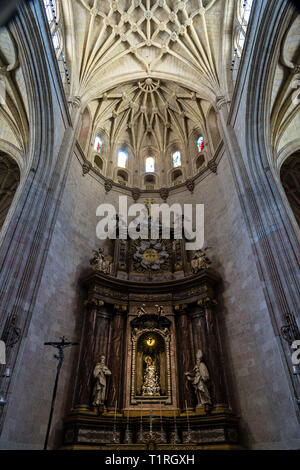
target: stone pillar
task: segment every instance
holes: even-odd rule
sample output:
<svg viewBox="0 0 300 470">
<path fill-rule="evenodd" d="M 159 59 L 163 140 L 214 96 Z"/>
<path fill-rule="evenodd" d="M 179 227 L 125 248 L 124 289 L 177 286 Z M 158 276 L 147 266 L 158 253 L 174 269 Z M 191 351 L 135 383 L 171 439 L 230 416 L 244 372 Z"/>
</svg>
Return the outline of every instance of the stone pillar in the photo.
<svg viewBox="0 0 300 470">
<path fill-rule="evenodd" d="M 206 324 L 205 313 L 204 309 L 199 306 L 194 306 L 190 313 L 190 317 L 192 324 L 193 342 L 194 348 L 195 362 L 196 360 L 196 354 L 199 349 L 201 349 L 206 358 L 208 355 L 207 337 L 206 332 Z"/>
<path fill-rule="evenodd" d="M 96 336 L 95 355 L 94 362 L 96 362 L 101 355 L 106 356 L 106 363 L 107 363 L 109 352 L 109 339 L 111 319 L 111 312 L 104 306 L 98 308 L 97 327 Z"/>
<path fill-rule="evenodd" d="M 78 374 L 76 387 L 75 406 L 76 408 L 81 407 L 89 408 L 90 406 L 92 381 L 91 382 L 92 371 L 94 364 L 96 341 L 98 308 L 98 304 L 96 300 L 95 303 L 89 303 L 87 304 L 81 340 L 81 348 L 80 353 Z"/>
<path fill-rule="evenodd" d="M 186 401 L 189 408 L 194 407 L 196 403 L 196 399 L 191 386 L 185 376 L 185 372 L 191 371 L 194 366 L 193 355 L 190 332 L 190 321 L 185 306 L 178 306 L 178 308 L 175 307 L 176 313 L 177 344 L 178 375 L 177 383 L 179 388 L 179 401 L 181 410 L 185 410 L 186 406 Z"/>
<path fill-rule="evenodd" d="M 115 306 L 112 320 L 110 340 L 110 354 L 108 364 L 108 366 L 112 373 L 110 380 L 108 395 L 108 406 L 110 409 L 114 409 L 117 402 L 118 409 L 122 409 L 124 401 L 124 373 L 125 375 L 124 366 L 124 353 L 125 349 L 124 347 L 125 329 L 127 312 L 127 308 L 123 307 Z"/>
<path fill-rule="evenodd" d="M 224 375 L 222 368 L 218 334 L 215 311 L 211 302 L 205 304 L 204 312 L 205 311 L 206 330 L 208 350 L 208 364 L 211 381 L 213 400 L 213 404 L 216 406 L 228 406 L 228 403 Z"/>
</svg>

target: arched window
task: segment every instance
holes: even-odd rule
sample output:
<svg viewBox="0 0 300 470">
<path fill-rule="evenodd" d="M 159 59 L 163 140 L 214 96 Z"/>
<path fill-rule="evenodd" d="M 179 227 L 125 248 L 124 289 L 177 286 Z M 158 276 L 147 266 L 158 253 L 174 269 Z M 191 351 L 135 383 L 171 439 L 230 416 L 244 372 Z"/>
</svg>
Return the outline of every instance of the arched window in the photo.
<svg viewBox="0 0 300 470">
<path fill-rule="evenodd" d="M 70 79 L 65 57 L 64 52 L 64 42 L 62 33 L 63 29 L 61 23 L 61 19 L 58 23 L 57 10 L 58 6 L 56 0 L 44 0 L 44 5 L 46 12 L 48 22 L 52 39 L 56 54 L 61 74 L 65 77 L 65 84 L 70 85 Z"/>
<path fill-rule="evenodd" d="M 50 23 L 55 20 L 56 14 L 55 16 L 55 11 L 53 3 L 48 0 L 44 0 L 44 3 L 46 11 L 48 22 Z"/>
<path fill-rule="evenodd" d="M 97 155 L 96 154 L 94 161 L 95 164 L 98 169 L 102 171 L 103 169 L 103 160 Z"/>
<path fill-rule="evenodd" d="M 156 180 L 156 179 L 154 175 L 146 175 L 144 180 L 144 184 L 145 184 L 147 190 L 151 190 L 155 188 Z"/>
<path fill-rule="evenodd" d="M 198 152 L 200 153 L 205 149 L 205 145 L 204 138 L 203 136 L 200 136 L 197 141 Z"/>
<path fill-rule="evenodd" d="M 126 186 L 128 182 L 128 175 L 126 171 L 120 170 L 119 170 L 117 174 L 118 182 L 120 184 L 124 186 Z"/>
<path fill-rule="evenodd" d="M 121 149 L 118 153 L 118 167 L 122 168 L 126 168 L 127 167 L 128 157 L 128 153 L 126 151 L 122 150 Z"/>
<path fill-rule="evenodd" d="M 242 25 L 243 26 L 247 27 L 249 20 L 252 6 L 253 0 L 238 0 L 240 1 L 239 10 L 239 18 Z"/>
<path fill-rule="evenodd" d="M 181 162 L 181 152 L 179 151 L 177 151 L 173 153 L 173 167 L 175 168 L 180 167 L 182 163 Z"/>
<path fill-rule="evenodd" d="M 155 161 L 153 157 L 149 157 L 145 159 L 147 160 L 146 161 L 145 168 L 146 173 L 153 173 L 155 170 Z"/>
<path fill-rule="evenodd" d="M 181 169 L 179 169 L 175 170 L 172 174 L 172 182 L 175 184 L 180 184 L 182 183 L 182 179 L 183 175 Z"/>
<path fill-rule="evenodd" d="M 99 153 L 101 153 L 103 144 L 103 142 L 100 136 L 96 136 L 95 138 L 94 149 L 96 151 Z"/>
<path fill-rule="evenodd" d="M 236 24 L 236 29 L 234 41 L 234 50 L 233 57 L 231 65 L 231 70 L 233 73 L 233 79 L 235 82 L 240 64 L 240 60 L 244 46 L 249 21 L 253 2 L 253 0 L 240 0 L 237 3 L 237 18 L 235 22 Z"/>
<path fill-rule="evenodd" d="M 197 158 L 196 165 L 197 170 L 201 168 L 204 165 L 205 161 L 204 155 L 201 155 Z"/>
</svg>

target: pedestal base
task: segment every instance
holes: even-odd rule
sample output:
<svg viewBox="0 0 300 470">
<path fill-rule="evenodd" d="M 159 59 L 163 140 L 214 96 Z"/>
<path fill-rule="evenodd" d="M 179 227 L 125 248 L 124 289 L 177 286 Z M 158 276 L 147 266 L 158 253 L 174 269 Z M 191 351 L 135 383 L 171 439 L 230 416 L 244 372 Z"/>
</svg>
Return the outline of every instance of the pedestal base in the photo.
<svg viewBox="0 0 300 470">
<path fill-rule="evenodd" d="M 229 409 L 212 409 L 207 414 L 204 409 L 198 409 L 188 415 L 181 415 L 176 418 L 177 433 L 175 433 L 175 423 L 172 417 L 153 416 L 151 426 L 149 417 L 143 417 L 142 428 L 143 442 L 141 442 L 141 420 L 137 417 L 128 418 L 126 414 L 117 416 L 107 415 L 98 416 L 96 413 L 77 410 L 70 414 L 65 424 L 64 441 L 62 448 L 68 450 L 189 450 L 227 450 L 239 449 L 238 419 Z"/>
</svg>

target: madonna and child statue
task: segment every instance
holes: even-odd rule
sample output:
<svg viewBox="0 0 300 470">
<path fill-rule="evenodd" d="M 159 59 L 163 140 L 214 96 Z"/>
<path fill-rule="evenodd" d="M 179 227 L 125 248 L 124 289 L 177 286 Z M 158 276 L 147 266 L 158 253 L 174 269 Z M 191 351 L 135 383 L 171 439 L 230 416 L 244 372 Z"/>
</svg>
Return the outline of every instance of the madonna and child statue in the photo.
<svg viewBox="0 0 300 470">
<path fill-rule="evenodd" d="M 158 377 L 157 370 L 155 363 L 155 362 L 150 356 L 146 356 L 145 358 L 146 368 L 144 375 L 144 379 L 142 389 L 142 395 L 145 396 L 156 396 L 160 395 L 160 385 Z"/>
</svg>

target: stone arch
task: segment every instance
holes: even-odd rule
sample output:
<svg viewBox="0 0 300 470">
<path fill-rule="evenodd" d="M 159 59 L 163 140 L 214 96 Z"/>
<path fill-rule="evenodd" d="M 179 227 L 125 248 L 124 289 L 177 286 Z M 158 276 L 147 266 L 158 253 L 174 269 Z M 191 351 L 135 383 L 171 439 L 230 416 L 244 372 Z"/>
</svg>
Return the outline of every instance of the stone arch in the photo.
<svg viewBox="0 0 300 470">
<path fill-rule="evenodd" d="M 103 172 L 104 168 L 104 163 L 102 158 L 97 154 L 95 154 L 94 159 L 94 164 L 95 168 L 102 172 Z"/>
<path fill-rule="evenodd" d="M 153 173 L 147 173 L 144 178 L 144 182 L 145 188 L 151 190 L 151 189 L 155 189 L 157 178 L 156 180 L 156 175 Z"/>
<path fill-rule="evenodd" d="M 181 184 L 183 181 L 183 172 L 181 168 L 176 168 L 178 169 L 174 169 L 171 173 L 171 181 L 172 185 L 174 185 Z"/>
<path fill-rule="evenodd" d="M 300 228 L 300 150 L 291 155 L 284 163 L 281 168 L 280 175 L 281 182 L 286 194 L 288 200 L 297 222 Z"/>
<path fill-rule="evenodd" d="M 129 181 L 129 176 L 128 172 L 124 169 L 118 169 L 117 174 L 117 179 L 118 183 L 122 185 L 127 186 Z"/>
<path fill-rule="evenodd" d="M 0 151 L 0 229 L 1 229 L 5 221 L 13 201 L 20 182 L 20 170 L 18 165 L 14 159 L 7 154 Z"/>
<path fill-rule="evenodd" d="M 205 165 L 205 156 L 202 152 L 202 154 L 200 154 L 196 157 L 195 162 L 196 171 L 200 171 Z"/>
</svg>

